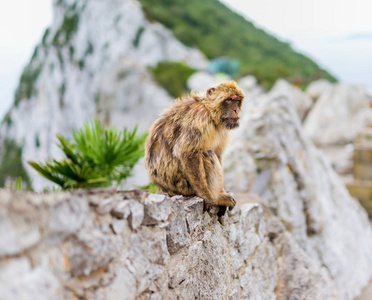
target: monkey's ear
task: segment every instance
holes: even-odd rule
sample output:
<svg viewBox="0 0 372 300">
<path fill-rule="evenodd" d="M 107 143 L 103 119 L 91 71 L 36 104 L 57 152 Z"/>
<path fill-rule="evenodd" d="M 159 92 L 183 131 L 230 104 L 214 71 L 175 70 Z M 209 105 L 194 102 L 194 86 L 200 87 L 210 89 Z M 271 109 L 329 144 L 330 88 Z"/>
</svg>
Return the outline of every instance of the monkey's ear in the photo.
<svg viewBox="0 0 372 300">
<path fill-rule="evenodd" d="M 209 88 L 206 93 L 208 98 L 210 96 L 214 93 L 215 89 L 216 88 L 211 87 L 213 88 Z"/>
</svg>

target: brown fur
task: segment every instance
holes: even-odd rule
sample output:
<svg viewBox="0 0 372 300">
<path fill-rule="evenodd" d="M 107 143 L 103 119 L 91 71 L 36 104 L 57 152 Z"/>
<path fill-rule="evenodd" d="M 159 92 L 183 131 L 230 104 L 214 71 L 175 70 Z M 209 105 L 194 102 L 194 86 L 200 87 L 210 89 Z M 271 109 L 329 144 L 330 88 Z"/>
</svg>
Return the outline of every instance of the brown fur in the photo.
<svg viewBox="0 0 372 300">
<path fill-rule="evenodd" d="M 232 81 L 228 81 L 208 90 L 204 93 L 198 94 L 193 93 L 183 97 L 162 114 L 160 118 L 153 124 L 146 142 L 145 159 L 150 178 L 158 187 L 157 193 L 167 193 L 171 196 L 179 194 L 187 196 L 192 196 L 196 195 L 204 199 L 208 208 L 212 205 L 233 206 L 236 201 L 224 191 L 222 165 L 221 157 L 228 141 L 229 130 L 238 126 L 238 117 L 244 97 L 242 90 Z"/>
</svg>

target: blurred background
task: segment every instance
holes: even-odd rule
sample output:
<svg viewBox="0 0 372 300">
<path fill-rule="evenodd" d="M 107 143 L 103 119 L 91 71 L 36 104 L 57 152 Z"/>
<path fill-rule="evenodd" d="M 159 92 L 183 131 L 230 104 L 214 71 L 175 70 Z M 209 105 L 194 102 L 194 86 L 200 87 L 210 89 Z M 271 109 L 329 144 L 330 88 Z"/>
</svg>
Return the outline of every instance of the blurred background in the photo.
<svg viewBox="0 0 372 300">
<path fill-rule="evenodd" d="M 36 190 L 41 190 L 50 183 L 43 179 L 25 162 L 29 160 L 42 161 L 53 158 L 61 158 L 62 154 L 56 143 L 56 133 L 70 138 L 73 130 L 82 126 L 85 121 L 97 118 L 106 126 L 112 125 L 129 129 L 139 126 L 139 132 L 145 132 L 163 109 L 169 106 L 173 99 L 190 90 L 202 90 L 222 80 L 230 78 L 237 80 L 251 101 L 263 95 L 278 94 L 287 95 L 295 105 L 306 135 L 329 155 L 336 169 L 347 174 L 351 173 L 352 144 L 358 135 L 371 122 L 370 102 L 372 83 L 372 27 L 369 14 L 372 5 L 365 0 L 355 2 L 330 0 L 324 1 L 240 1 L 228 0 L 188 1 L 146 0 L 100 1 L 50 0 L 28 1 L 17 0 L 0 5 L 0 33 L 2 41 L 0 48 L 0 144 L 3 153 L 0 168 L 0 185 L 20 176 Z M 146 170 L 135 172 L 133 185 L 145 184 Z"/>
<path fill-rule="evenodd" d="M 222 2 L 239 13 L 258 27 L 286 42 L 290 43 L 294 48 L 310 57 L 320 65 L 329 71 L 339 80 L 362 85 L 372 88 L 372 26 L 370 16 L 372 5 L 368 0 L 360 0 L 353 2 L 344 0 L 306 1 L 287 0 L 283 1 L 250 1 L 226 0 Z M 37 0 L 32 2 L 24 0 L 15 0 L 7 3 L 2 1 L 0 12 L 0 34 L 2 41 L 0 48 L 0 119 L 11 106 L 18 81 L 24 67 L 30 59 L 36 45 L 40 40 L 46 28 L 52 24 L 52 0 Z"/>
</svg>

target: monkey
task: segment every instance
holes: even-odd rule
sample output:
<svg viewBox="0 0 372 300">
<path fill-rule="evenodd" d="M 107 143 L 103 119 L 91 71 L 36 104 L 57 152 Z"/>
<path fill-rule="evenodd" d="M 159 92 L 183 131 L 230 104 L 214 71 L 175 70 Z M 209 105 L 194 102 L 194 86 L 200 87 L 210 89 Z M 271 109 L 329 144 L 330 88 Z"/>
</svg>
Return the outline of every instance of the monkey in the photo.
<svg viewBox="0 0 372 300">
<path fill-rule="evenodd" d="M 157 193 L 166 193 L 170 196 L 178 195 L 191 196 L 197 196 L 204 199 L 204 206 L 208 211 L 214 206 L 234 207 L 236 202 L 233 197 L 224 190 L 222 162 L 222 155 L 229 140 L 229 131 L 239 126 L 240 113 L 244 98 L 244 93 L 237 85 L 235 81 L 227 81 L 209 89 L 205 92 L 198 93 L 192 92 L 180 98 L 156 120 L 150 129 L 145 146 L 145 161 L 149 176 L 157 187 Z"/>
</svg>

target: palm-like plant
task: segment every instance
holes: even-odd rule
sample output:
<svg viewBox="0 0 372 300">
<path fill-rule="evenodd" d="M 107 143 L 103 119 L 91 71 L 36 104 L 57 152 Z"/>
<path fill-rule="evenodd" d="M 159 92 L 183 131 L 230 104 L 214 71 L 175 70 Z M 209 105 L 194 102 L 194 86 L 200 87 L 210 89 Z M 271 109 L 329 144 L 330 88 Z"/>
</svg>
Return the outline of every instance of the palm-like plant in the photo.
<svg viewBox="0 0 372 300">
<path fill-rule="evenodd" d="M 124 179 L 130 176 L 132 169 L 137 162 L 144 154 L 144 142 L 147 134 L 140 135 L 136 135 L 137 127 L 131 132 L 125 129 L 121 133 L 114 127 L 105 130 L 99 121 L 94 121 L 85 123 L 82 129 L 73 132 L 73 142 L 68 140 L 61 135 L 57 135 L 59 142 L 59 146 L 67 158 L 61 161 L 53 160 L 43 164 L 32 161 L 28 162 L 36 171 L 49 180 L 59 185 L 63 189 L 69 189 L 91 187 L 106 187 L 119 184 Z"/>
</svg>

